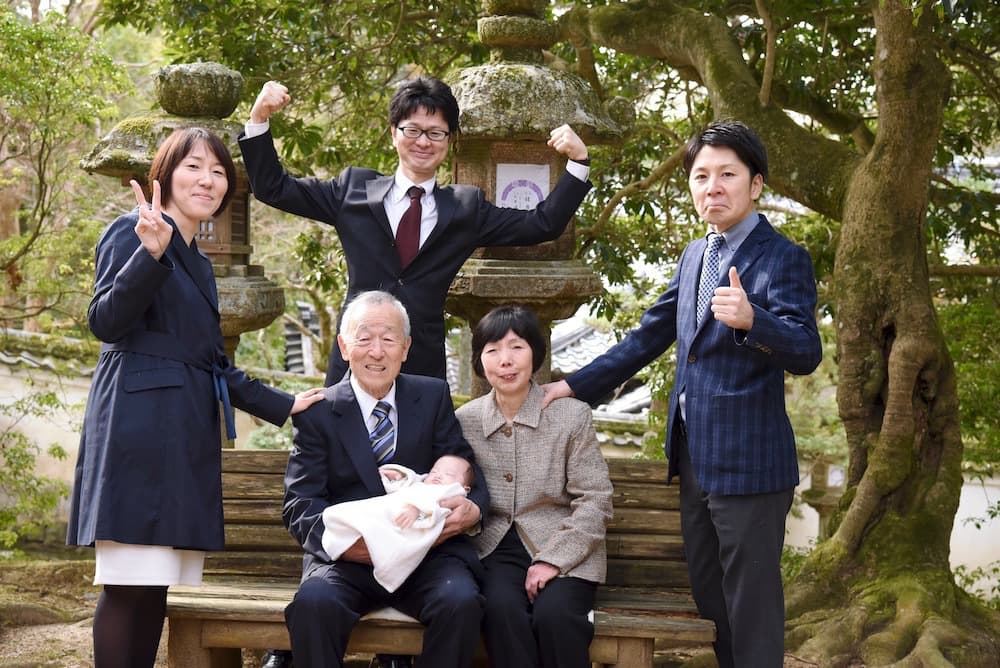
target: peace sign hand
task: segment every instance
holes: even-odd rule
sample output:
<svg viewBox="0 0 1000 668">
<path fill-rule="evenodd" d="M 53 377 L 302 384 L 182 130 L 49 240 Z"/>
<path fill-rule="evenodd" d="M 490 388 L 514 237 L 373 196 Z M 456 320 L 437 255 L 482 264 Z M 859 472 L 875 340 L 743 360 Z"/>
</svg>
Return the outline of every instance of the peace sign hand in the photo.
<svg viewBox="0 0 1000 668">
<path fill-rule="evenodd" d="M 174 231 L 172 226 L 163 219 L 161 209 L 161 203 L 160 186 L 157 180 L 153 181 L 152 205 L 147 204 L 142 188 L 134 179 L 130 183 L 135 194 L 137 203 L 139 207 L 139 219 L 134 229 L 143 246 L 157 262 L 165 252 Z"/>
</svg>

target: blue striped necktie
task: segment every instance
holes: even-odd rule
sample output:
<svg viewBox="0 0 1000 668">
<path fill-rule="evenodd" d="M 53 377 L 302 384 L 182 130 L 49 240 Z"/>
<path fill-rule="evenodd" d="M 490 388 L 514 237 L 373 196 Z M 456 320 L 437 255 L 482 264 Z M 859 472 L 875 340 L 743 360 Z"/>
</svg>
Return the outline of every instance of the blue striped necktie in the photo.
<svg viewBox="0 0 1000 668">
<path fill-rule="evenodd" d="M 389 418 L 390 404 L 384 401 L 378 401 L 372 413 L 377 419 L 376 425 L 370 434 L 370 442 L 377 463 L 382 464 L 391 461 L 394 450 L 395 434 L 393 425 Z"/>
<path fill-rule="evenodd" d="M 703 258 L 703 262 L 698 291 L 696 313 L 696 325 L 700 325 L 706 315 L 715 290 L 719 283 L 720 263 L 719 249 L 723 240 L 723 235 L 715 233 L 710 233 Z"/>
</svg>

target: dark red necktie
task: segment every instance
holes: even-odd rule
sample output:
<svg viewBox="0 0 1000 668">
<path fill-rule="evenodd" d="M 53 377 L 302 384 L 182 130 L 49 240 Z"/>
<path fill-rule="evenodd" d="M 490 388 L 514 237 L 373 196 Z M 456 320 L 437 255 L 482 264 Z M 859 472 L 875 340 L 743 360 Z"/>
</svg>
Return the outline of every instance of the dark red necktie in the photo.
<svg viewBox="0 0 1000 668">
<path fill-rule="evenodd" d="M 417 254 L 419 246 L 421 215 L 422 217 L 421 198 L 425 190 L 417 186 L 411 186 L 407 191 L 410 201 L 409 207 L 404 213 L 397 228 L 396 239 L 397 250 L 401 263 L 404 270 Z"/>
</svg>

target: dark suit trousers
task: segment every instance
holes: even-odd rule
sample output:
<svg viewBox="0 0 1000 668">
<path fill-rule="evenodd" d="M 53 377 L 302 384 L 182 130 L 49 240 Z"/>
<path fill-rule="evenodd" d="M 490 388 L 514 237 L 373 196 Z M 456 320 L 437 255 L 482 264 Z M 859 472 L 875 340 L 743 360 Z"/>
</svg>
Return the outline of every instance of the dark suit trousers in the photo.
<svg viewBox="0 0 1000 668">
<path fill-rule="evenodd" d="M 714 621 L 717 628 L 715 651 L 720 668 L 779 668 L 783 665 L 784 647 L 784 601 L 780 570 L 780 561 L 785 529 L 785 520 L 795 490 L 753 495 L 710 495 L 702 490 L 693 472 L 685 435 L 681 434 L 677 441 L 676 454 L 679 466 L 682 533 L 693 596 L 701 616 Z"/>
<path fill-rule="evenodd" d="M 596 589 L 596 583 L 572 577 L 558 577 L 550 580 L 540 592 L 533 605 L 529 600 L 525 588 L 526 573 L 532 562 L 513 526 L 494 551 L 482 560 L 485 573 L 483 593 L 487 597 L 483 633 L 491 668 L 590 668 L 589 648 L 595 630 L 589 616 L 593 606 Z"/>
<path fill-rule="evenodd" d="M 423 652 L 415 663 L 418 668 L 438 668 L 444 666 L 463 668 L 470 666 L 479 639 L 483 602 L 475 579 L 467 564 L 460 558 L 445 554 L 431 554 L 395 593 L 389 593 L 373 579 L 371 566 L 349 562 L 337 562 L 317 568 L 304 578 L 295 596 L 285 611 L 296 668 L 342 668 L 350 632 L 363 614 L 380 607 L 391 606 L 421 621 L 426 627 L 423 639 Z"/>
</svg>

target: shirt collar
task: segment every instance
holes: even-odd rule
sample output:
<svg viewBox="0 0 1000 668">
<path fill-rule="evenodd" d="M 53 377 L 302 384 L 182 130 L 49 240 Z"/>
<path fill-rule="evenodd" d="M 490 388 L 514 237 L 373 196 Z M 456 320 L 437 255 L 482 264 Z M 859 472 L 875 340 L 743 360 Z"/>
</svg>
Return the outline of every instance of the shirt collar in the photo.
<svg viewBox="0 0 1000 668">
<path fill-rule="evenodd" d="M 394 383 L 386 395 L 381 400 L 374 397 L 362 389 L 353 373 L 350 377 L 350 383 L 353 390 L 363 417 L 367 420 L 371 415 L 378 401 L 383 401 L 388 403 L 394 410 L 396 406 L 395 397 L 396 385 Z"/>
<path fill-rule="evenodd" d="M 420 183 L 415 183 L 404 175 L 400 165 L 395 172 L 393 186 L 389 196 L 393 202 L 399 202 L 406 198 L 408 189 L 415 185 L 424 188 L 424 196 L 432 192 L 436 186 L 436 177 Z"/>
<path fill-rule="evenodd" d="M 515 417 L 513 422 L 532 428 L 539 427 L 542 408 L 542 400 L 544 393 L 541 387 L 532 380 L 530 386 L 528 394 Z M 491 390 L 484 400 L 481 419 L 484 437 L 488 437 L 506 425 L 506 421 L 496 401 L 495 390 Z"/>
<path fill-rule="evenodd" d="M 722 235 L 724 244 L 731 252 L 735 252 L 755 228 L 759 221 L 759 216 L 755 209 L 748 216 L 726 230 Z"/>
</svg>

